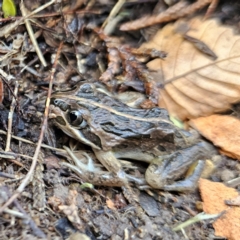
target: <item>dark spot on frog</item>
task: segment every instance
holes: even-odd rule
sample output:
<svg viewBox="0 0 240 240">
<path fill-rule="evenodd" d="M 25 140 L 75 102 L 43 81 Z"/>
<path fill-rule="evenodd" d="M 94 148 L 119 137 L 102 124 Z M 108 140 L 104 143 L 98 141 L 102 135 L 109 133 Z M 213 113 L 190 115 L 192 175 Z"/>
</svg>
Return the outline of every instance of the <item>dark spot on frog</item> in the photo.
<svg viewBox="0 0 240 240">
<path fill-rule="evenodd" d="M 167 154 L 167 151 L 165 147 L 160 145 L 159 146 L 158 144 L 157 149 L 162 152 L 166 152 Z"/>
<path fill-rule="evenodd" d="M 82 103 L 78 101 L 77 104 L 81 107 L 87 109 L 91 112 L 97 109 L 99 107 L 96 106 L 83 103 Z"/>
<path fill-rule="evenodd" d="M 61 116 L 57 116 L 54 120 L 59 124 L 63 126 L 66 126 L 66 122 L 65 121 Z"/>
<path fill-rule="evenodd" d="M 67 103 L 60 99 L 51 99 L 51 103 L 52 103 L 56 106 L 57 106 L 63 111 L 67 111 L 69 109 L 69 105 Z"/>
<path fill-rule="evenodd" d="M 98 136 L 91 132 L 89 128 L 85 128 L 81 130 L 82 135 L 87 139 L 89 140 L 96 145 L 101 148 L 102 148 L 102 146 L 100 138 Z"/>
</svg>

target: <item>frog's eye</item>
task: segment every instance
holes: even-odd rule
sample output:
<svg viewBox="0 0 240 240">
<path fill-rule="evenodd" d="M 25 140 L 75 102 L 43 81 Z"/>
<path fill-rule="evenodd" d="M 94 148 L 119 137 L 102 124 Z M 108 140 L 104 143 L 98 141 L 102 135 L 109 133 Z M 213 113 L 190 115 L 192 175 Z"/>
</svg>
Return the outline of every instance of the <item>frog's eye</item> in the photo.
<svg viewBox="0 0 240 240">
<path fill-rule="evenodd" d="M 71 110 L 73 111 L 69 112 L 69 122 L 72 126 L 77 127 L 81 127 L 81 125 L 86 125 L 84 124 L 85 122 L 82 115 L 79 111 L 75 110 Z"/>
</svg>

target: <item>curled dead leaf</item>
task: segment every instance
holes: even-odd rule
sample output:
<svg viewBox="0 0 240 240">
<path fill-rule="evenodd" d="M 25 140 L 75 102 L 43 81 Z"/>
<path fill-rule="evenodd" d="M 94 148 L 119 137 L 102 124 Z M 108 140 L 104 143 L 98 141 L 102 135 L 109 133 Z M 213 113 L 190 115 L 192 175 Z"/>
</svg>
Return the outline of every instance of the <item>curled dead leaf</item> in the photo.
<svg viewBox="0 0 240 240">
<path fill-rule="evenodd" d="M 239 144 L 240 140 L 240 121 L 236 118 L 231 116 L 219 115 L 213 115 L 206 117 L 201 117 L 196 119 L 192 119 L 189 124 L 200 132 L 203 136 L 212 141 L 214 145 L 221 148 L 221 152 L 230 157 L 240 159 L 240 148 Z"/>
<path fill-rule="evenodd" d="M 158 72 L 158 78 L 154 78 L 162 87 L 159 91 L 159 106 L 167 108 L 171 115 L 182 120 L 194 118 L 201 116 L 206 116 L 210 114 L 228 109 L 232 103 L 239 101 L 240 97 L 240 83 L 239 79 L 240 69 L 240 56 L 239 52 L 240 44 L 240 36 L 234 34 L 233 28 L 220 25 L 216 19 L 203 21 L 199 18 L 194 18 L 188 22 L 188 28 L 187 35 L 178 31 L 181 22 L 179 21 L 173 24 L 169 24 L 159 31 L 151 41 L 142 45 L 141 48 L 154 48 L 168 53 L 166 60 L 156 59 L 147 64 L 150 69 Z M 210 51 L 206 52 L 206 45 Z M 213 59 L 216 55 L 216 60 Z"/>
</svg>

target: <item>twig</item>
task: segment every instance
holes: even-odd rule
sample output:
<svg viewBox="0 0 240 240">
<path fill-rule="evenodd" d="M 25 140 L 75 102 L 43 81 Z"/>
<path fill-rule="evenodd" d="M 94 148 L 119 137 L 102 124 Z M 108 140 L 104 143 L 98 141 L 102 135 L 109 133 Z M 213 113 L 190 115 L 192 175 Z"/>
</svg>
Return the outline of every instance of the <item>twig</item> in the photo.
<svg viewBox="0 0 240 240">
<path fill-rule="evenodd" d="M 33 142 L 23 138 L 15 136 L 16 135 L 12 135 L 12 138 L 22 142 L 34 145 L 38 145 L 37 144 Z M 45 144 L 41 144 L 41 147 L 49 149 L 54 151 L 67 152 L 64 150 L 59 148 L 55 148 L 47 145 Z M 10 158 L 12 157 L 7 157 L 1 156 L 1 154 L 7 155 L 12 154 L 12 155 L 15 154 L 15 156 L 18 156 L 27 157 L 29 156 L 19 154 L 11 153 L 2 152 L 0 151 L 0 157 L 6 158 Z M 7 133 L 6 131 L 0 130 L 0 134 L 2 134 L 6 135 Z M 31 158 L 33 157 L 28 157 Z"/>
<path fill-rule="evenodd" d="M 23 17 L 17 21 L 16 21 L 11 24 L 9 24 L 5 26 L 2 28 L 1 29 L 0 33 L 0 37 L 2 37 L 6 35 L 7 35 L 18 26 L 26 19 L 30 18 L 30 17 L 46 8 L 54 3 L 57 0 L 51 0 L 51 1 L 41 6 L 33 11 L 29 14 L 24 17 Z"/>
<path fill-rule="evenodd" d="M 37 54 L 44 67 L 48 66 L 47 65 L 46 61 L 39 47 L 35 37 L 34 34 L 32 27 L 29 20 L 28 19 L 24 19 L 25 23 L 28 33 L 33 45 L 35 48 Z M 20 4 L 20 8 L 23 16 L 24 18 L 27 14 L 27 11 L 24 5 L 23 0 L 22 0 Z"/>
<path fill-rule="evenodd" d="M 216 8 L 218 4 L 219 0 L 212 0 L 211 4 L 210 5 L 207 10 L 206 15 L 205 13 L 204 20 L 205 20 L 209 18 Z"/>
<path fill-rule="evenodd" d="M 108 17 L 105 21 L 102 26 L 103 29 L 104 27 L 104 34 L 105 32 L 105 28 L 107 28 L 107 24 L 116 16 L 126 1 L 127 0 L 118 0 L 118 1 L 111 11 Z"/>
<path fill-rule="evenodd" d="M 16 101 L 15 97 L 14 98 L 13 96 L 12 101 L 8 117 L 8 129 L 7 133 L 6 146 L 5 150 L 7 153 L 10 149 L 11 136 L 12 128 L 12 123 L 14 110 L 16 105 Z M 19 85 L 17 80 L 15 83 L 14 96 L 15 96 L 17 95 L 18 91 L 18 87 Z"/>
<path fill-rule="evenodd" d="M 9 81 L 13 79 L 15 79 L 15 77 L 11 75 L 9 75 L 4 71 L 0 68 L 0 74 L 2 77 L 8 81 Z"/>
<path fill-rule="evenodd" d="M 19 75 L 26 69 L 28 71 L 37 76 L 41 77 L 41 76 L 35 69 L 34 72 L 29 70 L 29 69 L 31 66 L 32 65 L 36 62 L 38 61 L 38 57 L 36 55 L 35 58 L 32 60 L 26 65 L 25 63 L 20 63 L 22 64 L 21 67 L 23 67 L 20 72 Z M 43 53 L 44 56 L 47 52 L 46 49 Z"/>
<path fill-rule="evenodd" d="M 46 129 L 49 111 L 50 100 L 52 89 L 54 74 L 56 70 L 56 67 L 57 63 L 63 44 L 63 42 L 61 42 L 57 52 L 56 56 L 52 69 L 49 85 L 48 93 L 47 97 L 45 110 L 44 113 L 44 117 L 38 142 L 37 145 L 31 166 L 29 171 L 16 191 L 11 197 L 0 209 L 0 213 L 14 201 L 21 193 L 27 185 L 29 182 L 36 166 L 38 158 L 39 150 L 40 152 L 41 145 L 44 135 L 45 129 Z"/>
<path fill-rule="evenodd" d="M 217 218 L 221 216 L 226 212 L 224 211 L 221 212 L 217 214 L 207 214 L 204 212 L 198 214 L 192 218 L 180 224 L 172 229 L 174 231 L 179 231 L 192 224 L 197 222 L 209 219 L 212 219 Z"/>
<path fill-rule="evenodd" d="M 0 171 L 0 177 L 13 179 L 17 179 L 16 178 L 13 174 L 5 173 Z"/>
<path fill-rule="evenodd" d="M 131 30 L 135 30 L 149 26 L 160 23 L 165 22 L 171 21 L 191 14 L 207 5 L 208 4 L 212 2 L 212 0 L 199 0 L 191 5 L 187 5 L 187 2 L 183 1 L 181 1 L 169 8 L 164 12 L 163 12 L 158 15 L 148 16 L 138 19 L 134 21 L 125 23 L 120 26 L 120 30 L 125 31 Z"/>
<path fill-rule="evenodd" d="M 46 236 L 42 230 L 40 230 L 33 220 L 31 218 L 22 207 L 18 201 L 18 200 L 15 199 L 13 202 L 18 210 L 20 211 L 24 219 L 28 220 L 29 225 L 32 230 L 34 235 L 40 238 L 42 238 L 46 239 Z M 5 191 L 6 192 L 8 197 L 12 196 L 11 195 L 11 194 L 8 188 L 7 187 L 3 187 L 3 191 L 4 189 Z"/>
<path fill-rule="evenodd" d="M 21 213 L 14 210 L 12 210 L 8 208 L 7 207 L 4 211 L 4 212 L 14 216 L 17 217 L 25 219 L 27 217 L 25 215 Z"/>
</svg>

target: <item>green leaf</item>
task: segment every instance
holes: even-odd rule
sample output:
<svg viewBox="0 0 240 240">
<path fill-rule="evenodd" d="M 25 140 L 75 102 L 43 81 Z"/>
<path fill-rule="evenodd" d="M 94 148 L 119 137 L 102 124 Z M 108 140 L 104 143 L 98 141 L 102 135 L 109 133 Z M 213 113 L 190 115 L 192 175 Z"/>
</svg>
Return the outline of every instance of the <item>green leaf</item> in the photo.
<svg viewBox="0 0 240 240">
<path fill-rule="evenodd" d="M 170 115 L 170 119 L 173 123 L 174 125 L 182 129 L 184 128 L 184 125 L 182 121 L 181 121 L 176 118 L 174 118 L 174 117 Z"/>
<path fill-rule="evenodd" d="M 94 189 L 94 186 L 90 183 L 86 183 L 88 182 L 81 184 L 80 188 L 83 189 Z"/>
<path fill-rule="evenodd" d="M 10 16 L 16 16 L 16 6 L 14 0 L 3 0 L 2 6 L 2 10 L 4 14 L 5 19 L 6 18 Z"/>
</svg>

